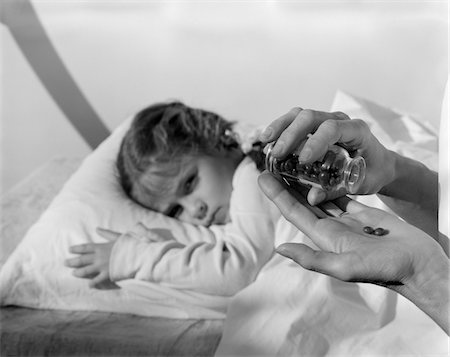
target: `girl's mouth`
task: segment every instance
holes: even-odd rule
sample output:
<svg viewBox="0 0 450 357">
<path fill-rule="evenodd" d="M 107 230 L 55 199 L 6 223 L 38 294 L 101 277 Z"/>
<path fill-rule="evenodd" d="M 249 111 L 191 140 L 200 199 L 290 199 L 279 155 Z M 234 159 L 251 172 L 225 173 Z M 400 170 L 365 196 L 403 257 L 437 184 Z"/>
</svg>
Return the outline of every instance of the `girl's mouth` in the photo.
<svg viewBox="0 0 450 357">
<path fill-rule="evenodd" d="M 210 225 L 219 223 L 220 225 L 220 218 L 218 214 L 219 210 L 220 212 L 220 207 L 218 207 L 211 215 L 207 221 L 207 222 L 206 226 L 209 227 Z"/>
</svg>

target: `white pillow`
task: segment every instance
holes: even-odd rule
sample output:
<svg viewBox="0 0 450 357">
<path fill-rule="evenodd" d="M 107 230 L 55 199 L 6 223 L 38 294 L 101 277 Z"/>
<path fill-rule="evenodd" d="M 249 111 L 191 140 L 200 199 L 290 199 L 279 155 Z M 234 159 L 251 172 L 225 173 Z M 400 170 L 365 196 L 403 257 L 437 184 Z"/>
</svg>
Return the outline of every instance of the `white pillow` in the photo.
<svg viewBox="0 0 450 357">
<path fill-rule="evenodd" d="M 179 291 L 136 280 L 125 281 L 120 284 L 124 289 L 105 291 L 88 288 L 88 280 L 72 277 L 72 270 L 64 266 L 64 260 L 71 256 L 68 251 L 70 246 L 87 242 L 105 242 L 95 231 L 98 226 L 121 232 L 129 231 L 139 222 L 143 222 L 146 226 L 168 230 L 178 240 L 186 243 L 199 240 L 210 241 L 215 239 L 215 234 L 220 234 L 220 229 L 213 230 L 182 223 L 176 220 L 146 209 L 135 203 L 126 196 L 118 182 L 115 162 L 121 140 L 131 122 L 131 117 L 121 125 L 91 154 L 85 159 L 79 169 L 68 181 L 38 221 L 34 224 L 0 271 L 0 294 L 2 306 L 8 304 L 39 308 L 78 310 L 95 310 L 123 312 L 149 316 L 161 316 L 179 318 L 223 318 L 228 302 L 228 298 L 210 296 L 193 292 Z"/>
</svg>

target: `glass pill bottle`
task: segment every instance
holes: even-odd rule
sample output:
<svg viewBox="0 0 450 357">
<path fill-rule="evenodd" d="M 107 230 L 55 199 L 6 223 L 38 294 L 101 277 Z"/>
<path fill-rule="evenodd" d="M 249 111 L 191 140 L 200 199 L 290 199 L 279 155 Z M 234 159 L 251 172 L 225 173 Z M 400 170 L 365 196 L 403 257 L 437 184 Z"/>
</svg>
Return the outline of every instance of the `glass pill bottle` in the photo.
<svg viewBox="0 0 450 357">
<path fill-rule="evenodd" d="M 348 194 L 356 194 L 365 177 L 366 165 L 364 158 L 360 156 L 351 157 L 346 149 L 337 145 L 330 146 L 327 152 L 321 160 L 306 164 L 300 164 L 298 160 L 299 149 L 290 154 L 282 160 L 272 157 L 272 149 L 275 143 L 269 143 L 266 149 L 266 169 L 273 174 L 281 177 L 288 181 L 295 181 L 305 185 L 320 188 L 327 191 L 335 191 L 345 187 Z"/>
</svg>

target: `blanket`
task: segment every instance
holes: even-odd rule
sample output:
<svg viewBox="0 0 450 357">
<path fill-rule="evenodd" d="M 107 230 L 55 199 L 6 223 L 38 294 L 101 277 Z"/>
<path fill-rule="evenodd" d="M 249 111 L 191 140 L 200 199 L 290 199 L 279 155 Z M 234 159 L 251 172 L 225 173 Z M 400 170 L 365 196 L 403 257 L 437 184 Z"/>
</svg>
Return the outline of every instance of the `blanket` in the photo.
<svg viewBox="0 0 450 357">
<path fill-rule="evenodd" d="M 418 355 L 448 355 L 448 339 L 446 334 L 425 314 L 409 301 L 392 291 L 375 285 L 348 283 L 314 272 L 304 269 L 293 262 L 281 256 L 274 256 L 261 272 L 256 281 L 234 297 L 229 307 L 223 335 L 215 356 L 291 356 L 295 355 L 316 356 Z M 288 241 L 304 243 L 314 247 L 311 241 L 285 220 L 280 220 L 277 226 L 277 245 Z"/>
</svg>

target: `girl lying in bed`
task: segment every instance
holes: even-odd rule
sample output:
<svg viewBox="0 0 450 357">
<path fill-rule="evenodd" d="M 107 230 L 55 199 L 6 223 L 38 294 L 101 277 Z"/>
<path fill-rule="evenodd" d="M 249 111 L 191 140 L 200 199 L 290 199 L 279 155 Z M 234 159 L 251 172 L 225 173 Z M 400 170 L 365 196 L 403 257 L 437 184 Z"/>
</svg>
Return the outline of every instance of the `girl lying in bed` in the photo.
<svg viewBox="0 0 450 357">
<path fill-rule="evenodd" d="M 105 243 L 89 243 L 71 247 L 71 252 L 79 255 L 67 260 L 66 264 L 74 269 L 74 276 L 90 279 L 91 287 L 104 288 L 118 287 L 113 282 L 128 279 L 138 279 L 166 285 L 174 288 L 194 290 L 209 294 L 231 296 L 252 282 L 261 268 L 270 258 L 274 251 L 274 229 L 280 214 L 275 205 L 262 194 L 256 181 L 263 163 L 261 148 L 256 144 L 249 154 L 244 154 L 233 131 L 233 124 L 212 112 L 191 108 L 179 102 L 152 105 L 136 115 L 122 142 L 117 161 L 120 180 L 125 192 L 134 200 L 143 206 L 185 222 L 214 229 L 219 224 L 224 234 L 217 234 L 212 241 L 196 242 L 189 245 L 180 243 L 172 237 L 162 236 L 151 229 L 141 226 L 139 230 L 123 234 L 99 229 L 99 233 L 112 242 Z"/>
</svg>

